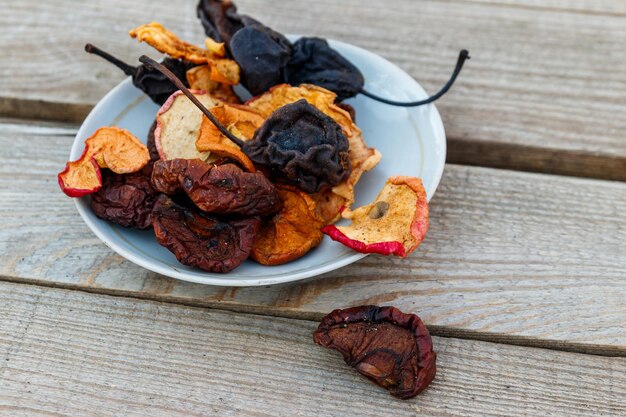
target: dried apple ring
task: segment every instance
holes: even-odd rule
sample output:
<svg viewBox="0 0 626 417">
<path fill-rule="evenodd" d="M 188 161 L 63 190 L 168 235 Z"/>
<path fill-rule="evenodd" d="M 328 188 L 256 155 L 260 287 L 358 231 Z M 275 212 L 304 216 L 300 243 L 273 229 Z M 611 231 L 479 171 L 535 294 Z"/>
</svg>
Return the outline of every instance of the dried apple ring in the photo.
<svg viewBox="0 0 626 417">
<path fill-rule="evenodd" d="M 119 174 L 125 174 L 139 171 L 149 162 L 150 156 L 147 147 L 128 131 L 117 127 L 104 127 L 99 129 L 89 138 L 85 142 L 85 148 L 80 158 L 76 161 L 68 162 L 64 171 L 58 174 L 58 182 L 63 192 L 70 197 L 80 197 L 98 191 L 102 185 L 102 180 L 100 168 L 108 168 L 112 171 Z"/>
<path fill-rule="evenodd" d="M 354 211 L 346 210 L 341 216 L 353 220 L 350 226 L 342 226 L 328 225 L 321 230 L 333 239 L 361 253 L 373 253 L 405 257 L 419 246 L 426 234 L 428 227 L 428 205 L 425 191 L 420 179 L 412 177 L 396 176 L 389 179 L 373 203 L 356 209 Z"/>
</svg>

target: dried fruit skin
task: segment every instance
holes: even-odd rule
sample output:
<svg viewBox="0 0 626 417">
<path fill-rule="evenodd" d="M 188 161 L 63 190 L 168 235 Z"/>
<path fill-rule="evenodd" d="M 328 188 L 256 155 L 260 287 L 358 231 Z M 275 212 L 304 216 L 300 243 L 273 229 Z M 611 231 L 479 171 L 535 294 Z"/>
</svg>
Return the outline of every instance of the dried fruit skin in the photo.
<svg viewBox="0 0 626 417">
<path fill-rule="evenodd" d="M 152 223 L 158 243 L 170 250 L 182 264 L 197 267 L 206 271 L 222 273 L 229 272 L 241 264 L 249 255 L 260 220 L 255 217 L 225 221 L 216 218 L 203 213 L 177 204 L 167 196 L 161 195 L 155 203 L 152 215 Z"/>
<path fill-rule="evenodd" d="M 91 196 L 91 208 L 96 215 L 103 219 L 125 227 L 144 229 L 151 228 L 151 215 L 154 204 L 159 194 L 152 186 L 150 179 L 153 164 L 149 164 L 139 172 L 128 174 L 116 174 L 107 170 L 103 170 L 103 187 Z"/>
<path fill-rule="evenodd" d="M 341 226 L 329 225 L 324 227 L 322 231 L 333 239 L 361 253 L 375 253 L 385 255 L 394 255 L 405 257 L 419 246 L 426 234 L 428 227 L 428 205 L 425 191 L 420 179 L 411 177 L 403 177 L 399 176 L 389 178 L 385 186 L 372 204 L 358 208 L 353 211 L 347 210 L 341 215 L 352 220 L 352 224 L 348 226 Z"/>
<path fill-rule="evenodd" d="M 315 203 L 310 196 L 294 187 L 283 185 L 277 185 L 278 191 L 284 203 L 283 209 L 271 218 L 263 222 L 258 232 L 252 249 L 251 256 L 254 260 L 263 265 L 280 265 L 298 259 L 320 243 L 323 237 L 320 229 L 323 223 L 316 214 Z"/>
<path fill-rule="evenodd" d="M 335 310 L 323 318 L 318 328 L 314 333 L 314 341 L 319 345 L 339 351 L 347 364 L 353 367 L 360 373 L 378 385 L 387 389 L 393 396 L 403 399 L 410 399 L 425 389 L 436 376 L 436 354 L 433 350 L 432 340 L 427 329 L 419 317 L 413 314 L 405 314 L 393 307 L 381 307 L 369 305 L 339 310 Z"/>
<path fill-rule="evenodd" d="M 303 37 L 293 44 L 293 53 L 285 71 L 285 78 L 288 83 L 295 86 L 302 84 L 313 84 L 332 91 L 337 94 L 338 101 L 342 101 L 358 94 L 364 85 L 364 78 L 361 72 L 349 61 L 338 52 L 330 47 L 325 39 Z"/>
<path fill-rule="evenodd" d="M 208 213 L 235 214 L 250 216 L 273 214 L 281 208 L 282 202 L 276 189 L 261 173 L 246 173 L 233 164 L 214 166 L 199 160 L 174 159 L 166 161 L 162 160 L 155 163 L 152 175 L 152 183 L 156 190 L 172 196 L 180 191 L 185 192 L 198 208 Z"/>
<path fill-rule="evenodd" d="M 252 162 L 239 146 L 222 134 L 219 130 L 208 118 L 204 117 L 201 126 L 199 135 L 195 145 L 199 152 L 210 152 L 214 155 L 225 157 L 235 160 L 249 172 L 253 172 L 256 170 Z M 256 130 L 263 124 L 264 120 L 261 116 L 252 110 L 245 106 L 229 105 L 221 105 L 209 109 L 213 116 L 235 136 L 245 141 L 249 140 L 253 137 Z"/>
<path fill-rule="evenodd" d="M 337 123 L 304 100 L 300 100 L 277 109 L 255 133 L 253 140 L 244 143 L 243 150 L 254 163 L 266 167 L 270 172 L 272 177 L 295 186 L 308 193 L 314 193 L 325 187 L 336 185 L 347 178 L 351 171 L 348 148 L 348 141 Z"/>
<path fill-rule="evenodd" d="M 203 27 L 207 36 L 228 45 L 233 34 L 238 30 L 243 27 L 242 16 L 237 13 L 237 9 L 231 0 L 200 0 L 197 6 L 197 14 L 201 21 Z"/>
</svg>

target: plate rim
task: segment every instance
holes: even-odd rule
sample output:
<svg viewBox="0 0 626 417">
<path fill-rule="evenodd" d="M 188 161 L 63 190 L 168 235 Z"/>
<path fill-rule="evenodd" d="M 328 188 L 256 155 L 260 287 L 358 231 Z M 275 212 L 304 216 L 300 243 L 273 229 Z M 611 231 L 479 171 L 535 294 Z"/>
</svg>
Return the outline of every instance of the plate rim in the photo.
<svg viewBox="0 0 626 417">
<path fill-rule="evenodd" d="M 344 267 L 369 255 L 356 252 L 337 260 L 301 271 L 284 273 L 277 276 L 257 278 L 238 275 L 232 271 L 215 278 L 214 273 L 206 272 L 207 276 L 196 276 L 184 271 L 180 271 L 173 267 L 163 267 L 146 258 L 137 256 L 123 247 L 111 242 L 94 222 L 90 216 L 89 209 L 83 198 L 74 198 L 74 203 L 80 215 L 85 223 L 91 230 L 105 245 L 124 258 L 148 270 L 165 276 L 183 281 L 207 285 L 218 286 L 242 287 L 272 285 L 296 281 L 314 277 Z M 435 104 L 431 102 L 428 106 L 433 113 L 429 119 L 434 122 L 433 128 L 437 136 L 441 138 L 441 154 L 439 164 L 434 176 L 432 190 L 426 190 L 429 202 L 438 187 L 444 171 L 447 152 L 447 140 L 441 116 Z M 70 152 L 70 161 L 77 147 L 84 145 L 84 140 L 80 142 L 79 137 L 85 136 L 86 127 L 92 119 L 96 118 L 108 101 L 121 90 L 129 87 L 132 82 L 131 77 L 127 77 L 104 95 L 96 104 L 83 121 L 75 136 Z M 408 76 L 421 96 L 414 99 L 421 99 L 428 96 L 422 86 L 405 71 L 392 62 L 377 54 L 360 47 L 344 42 L 331 39 L 327 39 L 331 46 L 337 45 L 345 49 L 350 49 L 360 54 L 368 54 L 384 61 L 400 72 Z M 304 35 L 288 34 L 290 40 L 299 38 Z"/>
</svg>

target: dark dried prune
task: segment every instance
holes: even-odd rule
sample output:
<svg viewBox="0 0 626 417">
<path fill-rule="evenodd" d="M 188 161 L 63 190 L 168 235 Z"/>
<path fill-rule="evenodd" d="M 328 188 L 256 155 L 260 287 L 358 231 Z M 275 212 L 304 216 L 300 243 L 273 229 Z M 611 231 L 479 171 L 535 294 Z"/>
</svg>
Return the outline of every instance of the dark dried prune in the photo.
<svg viewBox="0 0 626 417">
<path fill-rule="evenodd" d="M 141 90 L 147 95 L 156 103 L 160 105 L 164 104 L 168 97 L 178 89 L 167 77 L 157 70 L 148 67 L 144 65 L 140 65 L 136 67 L 127 64 L 96 47 L 88 43 L 85 47 L 86 52 L 100 56 L 120 69 L 127 75 L 132 77 L 133 85 Z M 176 59 L 166 58 L 161 63 L 176 75 L 187 86 L 189 85 L 186 78 L 186 71 L 194 67 L 195 64 Z"/>
<path fill-rule="evenodd" d="M 267 178 L 260 173 L 251 173 L 242 171 L 239 167 L 231 164 L 216 166 L 210 165 L 198 159 L 173 159 L 157 161 L 154 165 L 154 170 L 152 176 L 152 183 L 157 190 L 169 195 L 173 195 L 181 191 L 185 192 L 198 208 L 209 213 L 245 215 L 249 216 L 274 214 L 282 207 L 282 201 L 276 189 Z"/>
<path fill-rule="evenodd" d="M 196 9 L 198 18 L 199 18 L 207 36 L 218 42 L 224 42 L 227 46 L 233 34 L 244 26 L 242 22 L 242 16 L 237 13 L 237 9 L 231 0 L 200 0 Z"/>
<path fill-rule="evenodd" d="M 351 171 L 349 156 L 349 144 L 339 125 L 332 119 L 303 99 L 284 106 L 275 111 L 256 132 L 252 140 L 245 142 L 242 149 L 254 163 L 265 166 L 275 179 L 295 186 L 308 193 L 314 193 L 325 187 L 337 185 L 348 177 Z"/>
<path fill-rule="evenodd" d="M 323 318 L 318 328 L 314 333 L 314 341 L 319 345 L 339 351 L 347 364 L 353 367 L 360 373 L 377 384 L 387 389 L 392 395 L 402 399 L 408 399 L 414 397 L 427 387 L 434 378 L 436 371 L 436 354 L 433 350 L 431 337 L 427 329 L 419 317 L 413 314 L 405 314 L 393 307 L 381 307 L 368 305 L 340 310 L 335 310 Z"/>
<path fill-rule="evenodd" d="M 225 221 L 198 211 L 177 204 L 167 196 L 161 195 L 156 201 L 152 215 L 152 223 L 158 243 L 170 250 L 182 264 L 197 267 L 206 271 L 223 273 L 231 271 L 248 258 L 261 219 L 254 217 Z"/>
<path fill-rule="evenodd" d="M 152 163 L 148 163 L 141 171 L 129 174 L 116 174 L 109 170 L 102 170 L 102 188 L 91 196 L 91 208 L 98 217 L 126 227 L 145 229 L 151 227 L 151 215 L 154 204 L 159 194 L 152 186 L 151 181 Z"/>
<path fill-rule="evenodd" d="M 160 159 L 160 156 L 157 149 L 156 145 L 155 136 L 155 132 L 157 125 L 157 120 L 155 120 L 151 126 L 148 133 L 147 140 L 147 146 L 150 156 L 150 161 L 154 162 Z"/>
<path fill-rule="evenodd" d="M 332 91 L 337 94 L 337 100 L 341 101 L 354 96 L 360 92 L 364 85 L 364 78 L 360 70 L 338 52 L 329 46 L 328 42 L 324 39 L 318 38 L 303 37 L 293 44 L 293 53 L 285 71 L 285 78 L 288 83 L 295 86 L 302 84 L 314 84 Z"/>
<path fill-rule="evenodd" d="M 237 31 L 230 40 L 230 51 L 233 58 L 240 67 L 241 75 L 241 82 L 249 91 L 254 96 L 261 94 L 273 86 L 284 82 L 285 77 L 284 73 L 287 63 L 291 57 L 292 49 L 291 43 L 281 34 L 261 24 L 257 23 L 243 28 Z"/>
</svg>

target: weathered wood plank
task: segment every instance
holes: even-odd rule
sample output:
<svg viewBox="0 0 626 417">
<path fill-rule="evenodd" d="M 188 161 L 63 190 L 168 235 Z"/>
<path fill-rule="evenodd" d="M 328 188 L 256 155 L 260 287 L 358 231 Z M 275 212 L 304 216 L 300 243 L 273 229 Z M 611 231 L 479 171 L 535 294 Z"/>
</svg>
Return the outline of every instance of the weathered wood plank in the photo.
<svg viewBox="0 0 626 417">
<path fill-rule="evenodd" d="M 496 5 L 500 5 L 519 8 L 520 7 L 529 7 L 541 9 L 547 9 L 563 11 L 571 11 L 583 13 L 597 14 L 622 15 L 626 15 L 626 5 L 623 1 L 609 0 L 458 0 L 459 3 L 465 1 L 479 3 L 487 3 Z"/>
<path fill-rule="evenodd" d="M 416 399 L 405 401 L 394 399 L 347 367 L 337 353 L 316 346 L 310 337 L 316 322 L 253 316 L 30 286 L 0 283 L 0 413 L 15 416 L 94 416 L 98 415 L 153 416 L 245 415 L 264 416 L 376 416 L 383 415 L 476 416 L 549 415 L 606 416 L 626 414 L 626 360 L 445 338 L 434 338 L 439 370 L 434 383 Z"/>
<path fill-rule="evenodd" d="M 439 104 L 450 140 L 450 162 L 540 171 L 601 178 L 626 180 L 626 146 L 621 133 L 626 129 L 626 76 L 626 55 L 621 52 L 626 41 L 626 17 L 578 13 L 555 9 L 556 0 L 551 2 L 552 8 L 503 6 L 490 2 L 403 0 L 375 2 L 321 0 L 314 2 L 269 0 L 262 2 L 239 0 L 240 8 L 284 32 L 317 34 L 350 42 L 381 54 L 409 72 L 432 93 L 448 78 L 458 49 L 468 47 L 473 57 L 454 90 Z M 106 7 L 99 3 L 64 0 L 51 4 L 28 0 L 7 4 L 0 19 L 3 29 L 0 40 L 13 47 L 0 50 L 4 64 L 0 69 L 0 113 L 5 115 L 47 117 L 59 120 L 80 120 L 89 107 L 122 78 L 119 72 L 105 63 L 82 52 L 83 43 L 92 41 L 130 61 L 147 50 L 125 35 L 132 26 L 158 19 L 187 39 L 201 41 L 202 33 L 194 13 L 194 1 L 173 0 L 154 8 L 150 2 L 136 0 L 132 5 L 116 0 L 107 2 Z M 564 8 L 572 4 L 586 7 L 590 2 L 563 2 Z M 525 5 L 538 3 L 533 0 L 525 0 Z"/>
<path fill-rule="evenodd" d="M 626 315 L 626 212 L 626 184 L 449 165 L 431 206 L 431 228 L 423 246 L 406 260 L 372 256 L 353 265 L 306 282 L 261 288 L 217 288 L 179 282 L 143 270 L 110 251 L 83 223 L 70 200 L 58 190 L 55 174 L 63 167 L 75 132 L 71 126 L 15 124 L 0 124 L 0 260 L 0 273 L 4 279 L 63 286 L 177 302 L 301 318 L 317 318 L 335 308 L 368 303 L 393 305 L 420 314 L 436 333 L 610 354 L 626 354 L 624 319 Z"/>
</svg>

